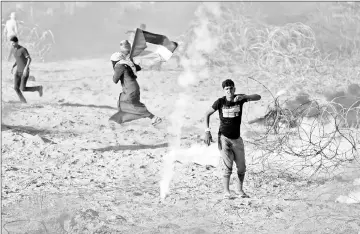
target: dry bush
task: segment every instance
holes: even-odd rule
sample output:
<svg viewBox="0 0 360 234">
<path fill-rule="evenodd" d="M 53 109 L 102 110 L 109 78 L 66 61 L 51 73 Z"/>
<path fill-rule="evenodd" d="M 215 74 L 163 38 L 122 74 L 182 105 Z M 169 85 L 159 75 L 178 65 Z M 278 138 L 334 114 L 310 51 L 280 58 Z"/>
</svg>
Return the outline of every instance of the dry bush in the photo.
<svg viewBox="0 0 360 234">
<path fill-rule="evenodd" d="M 360 4 L 338 3 L 323 5 L 310 14 L 306 23 L 291 23 L 279 26 L 266 24 L 262 18 L 254 16 L 250 17 L 245 13 L 251 8 L 251 3 L 221 3 L 222 14 L 220 18 L 216 18 L 209 13 L 205 14 L 209 29 L 212 35 L 220 41 L 219 45 L 211 52 L 202 54 L 208 61 L 206 65 L 224 68 L 230 66 L 245 64 L 250 65 L 257 71 L 266 71 L 277 74 L 285 74 L 298 76 L 331 74 L 334 70 L 334 64 L 337 64 L 340 53 L 334 53 L 339 50 L 342 52 L 351 51 L 352 59 L 358 60 L 360 37 L 359 19 L 357 12 Z M 196 36 L 195 31 L 204 20 L 203 18 L 197 18 L 186 32 L 177 39 L 182 48 L 178 53 L 185 57 L 185 52 Z M 323 41 L 326 37 L 331 43 Z M 332 29 L 330 36 L 328 28 Z"/>
<path fill-rule="evenodd" d="M 311 175 L 320 174 L 332 175 L 335 170 L 342 165 L 349 163 L 359 159 L 360 125 L 360 86 L 356 84 L 349 85 L 347 91 L 333 93 L 327 95 L 327 101 L 311 99 L 309 95 L 305 94 L 301 94 L 294 98 L 280 102 L 280 97 L 276 97 L 274 103 L 268 106 L 268 110 L 265 116 L 249 122 L 250 124 L 257 123 L 261 124 L 265 126 L 265 131 L 259 132 L 259 136 L 252 141 L 257 147 L 265 152 L 273 153 L 277 154 L 277 160 L 281 160 L 289 165 L 293 165 L 292 160 L 285 156 L 290 155 L 300 160 L 299 164 L 291 169 L 299 173 L 306 171 L 306 173 Z M 268 154 L 263 154 L 260 158 L 255 159 L 262 163 L 275 160 Z"/>
<path fill-rule="evenodd" d="M 316 46 L 315 34 L 310 27 L 301 23 L 288 24 L 283 26 L 272 26 L 256 21 L 244 16 L 239 7 L 234 5 L 234 8 L 227 8 L 225 4 L 222 9 L 223 11 L 222 18 L 218 19 L 210 18 L 208 26 L 211 33 L 217 36 L 220 42 L 219 46 L 210 53 L 204 55 L 208 60 L 207 66 L 216 66 L 220 67 L 244 64 L 251 64 L 257 71 L 258 69 L 279 73 L 304 73 L 311 68 L 315 68 L 318 63 L 316 60 L 320 60 L 320 54 Z M 194 22 L 193 26 L 179 39 L 185 48 L 190 44 L 195 36 L 194 30 L 201 22 L 201 18 L 198 21 Z"/>
<path fill-rule="evenodd" d="M 46 30 L 42 29 L 36 24 L 32 25 L 24 23 L 25 22 L 20 22 L 19 30 L 19 34 L 18 36 L 20 44 L 27 48 L 32 58 L 39 61 L 45 62 L 46 58 L 51 55 L 51 51 L 55 43 L 55 39 L 54 35 L 50 29 Z M 6 37 L 4 37 L 2 43 L 3 59 L 6 59 L 9 54 L 11 47 L 10 43 L 8 42 Z"/>
<path fill-rule="evenodd" d="M 24 41 L 23 44 L 28 50 L 32 52 L 32 56 L 43 62 L 45 62 L 46 58 L 51 54 L 52 47 L 53 47 L 55 43 L 55 39 L 54 35 L 51 30 L 41 30 L 38 25 L 35 25 L 30 31 L 28 34 L 24 33 L 21 34 L 25 35 L 23 37 Z"/>
<path fill-rule="evenodd" d="M 311 26 L 316 33 L 317 44 L 321 51 L 326 53 L 330 51 L 336 55 L 336 57 L 344 57 L 355 56 L 359 53 L 360 39 L 360 15 L 359 17 L 360 5 L 358 2 L 344 2 L 322 3 L 319 2 L 316 10 L 308 17 L 307 24 Z"/>
</svg>

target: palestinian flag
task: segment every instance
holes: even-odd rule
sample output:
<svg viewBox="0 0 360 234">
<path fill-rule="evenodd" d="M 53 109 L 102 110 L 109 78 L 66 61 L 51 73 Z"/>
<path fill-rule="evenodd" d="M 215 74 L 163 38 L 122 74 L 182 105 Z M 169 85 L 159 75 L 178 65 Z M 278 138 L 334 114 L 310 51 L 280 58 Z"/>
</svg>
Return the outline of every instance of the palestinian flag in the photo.
<svg viewBox="0 0 360 234">
<path fill-rule="evenodd" d="M 169 40 L 166 36 L 152 33 L 137 28 L 136 31 L 130 54 L 130 57 L 141 56 L 145 56 L 154 53 L 160 56 L 162 60 L 168 61 L 179 44 Z"/>
</svg>

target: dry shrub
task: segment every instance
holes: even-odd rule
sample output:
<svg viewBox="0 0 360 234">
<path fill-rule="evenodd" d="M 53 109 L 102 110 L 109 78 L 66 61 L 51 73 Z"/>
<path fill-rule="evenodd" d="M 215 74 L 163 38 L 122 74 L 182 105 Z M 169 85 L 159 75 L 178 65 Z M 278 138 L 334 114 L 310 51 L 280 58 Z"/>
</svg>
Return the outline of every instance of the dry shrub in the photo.
<svg viewBox="0 0 360 234">
<path fill-rule="evenodd" d="M 308 17 L 307 24 L 311 26 L 316 33 L 317 41 L 318 46 L 322 52 L 326 52 L 331 51 L 335 53 L 337 57 L 343 57 L 356 56 L 359 50 L 360 42 L 360 18 L 358 14 L 360 10 L 360 4 L 357 2 L 343 2 L 321 3 L 319 2 L 316 10 Z"/>
<path fill-rule="evenodd" d="M 295 98 L 281 102 L 279 97 L 275 98 L 275 102 L 270 105 L 265 116 L 249 122 L 250 124 L 259 123 L 266 127 L 266 131 L 259 134 L 259 138 L 254 140 L 254 144 L 260 149 L 269 154 L 265 154 L 259 160 L 266 161 L 271 159 L 268 155 L 275 152 L 278 155 L 277 160 L 282 159 L 284 164 L 285 155 L 290 155 L 300 159 L 300 163 L 296 167 L 297 172 L 304 171 L 313 175 L 320 173 L 325 173 L 330 176 L 340 166 L 357 160 L 359 156 L 360 129 L 360 87 L 356 84 L 350 84 L 346 91 L 339 91 L 327 94 L 326 101 L 322 100 L 314 100 L 308 94 L 302 93 L 298 94 Z M 292 165 L 292 161 L 287 164 Z"/>
<path fill-rule="evenodd" d="M 264 71 L 279 75 L 282 74 L 299 76 L 318 75 L 333 74 L 337 63 L 339 69 L 345 65 L 336 60 L 347 51 L 351 51 L 351 58 L 347 56 L 349 63 L 358 64 L 359 55 L 360 33 L 359 20 L 356 11 L 360 4 L 336 3 L 329 3 L 321 5 L 307 16 L 306 21 L 281 25 L 269 25 L 259 16 L 247 16 L 247 12 L 251 7 L 251 3 L 221 3 L 222 16 L 218 19 L 209 13 L 201 15 L 208 18 L 197 18 L 186 32 L 177 39 L 183 49 L 179 52 L 180 56 L 184 56 L 188 46 L 193 42 L 196 37 L 195 31 L 204 20 L 208 21 L 208 28 L 213 36 L 220 41 L 219 45 L 209 53 L 204 53 L 203 56 L 207 58 L 207 66 L 212 66 L 224 68 L 244 64 L 250 65 L 254 68 L 249 72 Z"/>
<path fill-rule="evenodd" d="M 27 48 L 33 59 L 44 62 L 48 57 L 51 53 L 53 46 L 55 43 L 55 37 L 51 30 L 47 29 L 47 30 L 41 28 L 36 24 L 28 24 L 20 21 L 19 32 L 18 36 L 20 44 Z M 4 37 L 2 42 L 3 58 L 4 59 L 8 57 L 11 47 L 11 46 L 6 37 Z"/>
<path fill-rule="evenodd" d="M 330 114 L 340 127 L 345 127 L 360 128 L 360 86 L 356 84 L 352 84 L 348 86 L 347 91 L 339 91 L 329 92 L 325 94 L 326 101 L 312 99 L 309 94 L 302 92 L 298 94 L 295 98 L 288 98 L 281 102 L 280 101 L 280 97 L 276 97 L 273 103 L 270 104 L 264 117 L 258 118 L 249 122 L 249 124 L 258 123 L 271 127 L 276 134 L 279 133 L 280 125 L 281 124 L 287 128 L 291 128 L 298 127 L 301 123 L 303 118 L 324 118 L 328 119 Z M 327 120 L 325 124 L 330 123 Z"/>
<path fill-rule="evenodd" d="M 238 5 L 228 9 L 227 4 L 223 4 L 222 10 L 223 10 L 222 18 L 218 19 L 210 18 L 208 26 L 212 34 L 217 36 L 220 42 L 219 46 L 210 53 L 204 55 L 208 60 L 207 66 L 227 66 L 243 64 L 252 64 L 254 68 L 278 73 L 304 73 L 311 68 L 320 63 L 315 60 L 320 60 L 320 55 L 319 51 L 316 47 L 316 41 L 315 34 L 310 27 L 301 23 L 297 23 L 287 24 L 283 26 L 274 26 L 261 23 L 244 16 L 241 11 Z M 194 30 L 201 23 L 201 19 L 194 22 L 193 26 L 179 39 L 185 48 L 191 43 L 195 36 Z"/>
</svg>

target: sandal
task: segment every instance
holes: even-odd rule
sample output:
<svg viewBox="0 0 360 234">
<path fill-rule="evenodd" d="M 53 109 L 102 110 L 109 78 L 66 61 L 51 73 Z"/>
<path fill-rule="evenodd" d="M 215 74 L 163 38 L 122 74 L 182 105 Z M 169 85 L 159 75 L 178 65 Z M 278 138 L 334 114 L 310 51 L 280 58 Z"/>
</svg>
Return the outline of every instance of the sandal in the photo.
<svg viewBox="0 0 360 234">
<path fill-rule="evenodd" d="M 154 117 L 152 121 L 152 125 L 154 126 L 162 122 L 162 119 L 159 117 Z"/>
<path fill-rule="evenodd" d="M 241 193 L 241 195 L 239 192 L 240 198 L 250 198 L 250 196 L 245 193 Z"/>
<path fill-rule="evenodd" d="M 236 198 L 230 194 L 224 194 L 223 197 L 223 199 L 227 199 L 232 200 Z"/>
</svg>

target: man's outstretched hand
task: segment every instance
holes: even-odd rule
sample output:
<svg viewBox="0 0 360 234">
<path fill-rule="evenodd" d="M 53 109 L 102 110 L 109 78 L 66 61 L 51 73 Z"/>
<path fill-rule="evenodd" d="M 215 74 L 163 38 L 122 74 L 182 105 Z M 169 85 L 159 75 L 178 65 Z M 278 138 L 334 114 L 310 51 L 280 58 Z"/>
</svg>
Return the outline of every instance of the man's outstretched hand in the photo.
<svg viewBox="0 0 360 234">
<path fill-rule="evenodd" d="M 205 135 L 204 140 L 205 144 L 209 146 L 211 143 L 212 142 L 214 142 L 212 138 L 211 132 L 205 132 Z"/>
<path fill-rule="evenodd" d="M 246 95 L 236 95 L 235 99 L 234 97 L 234 102 L 238 102 L 242 101 L 242 100 L 247 98 Z"/>
</svg>

